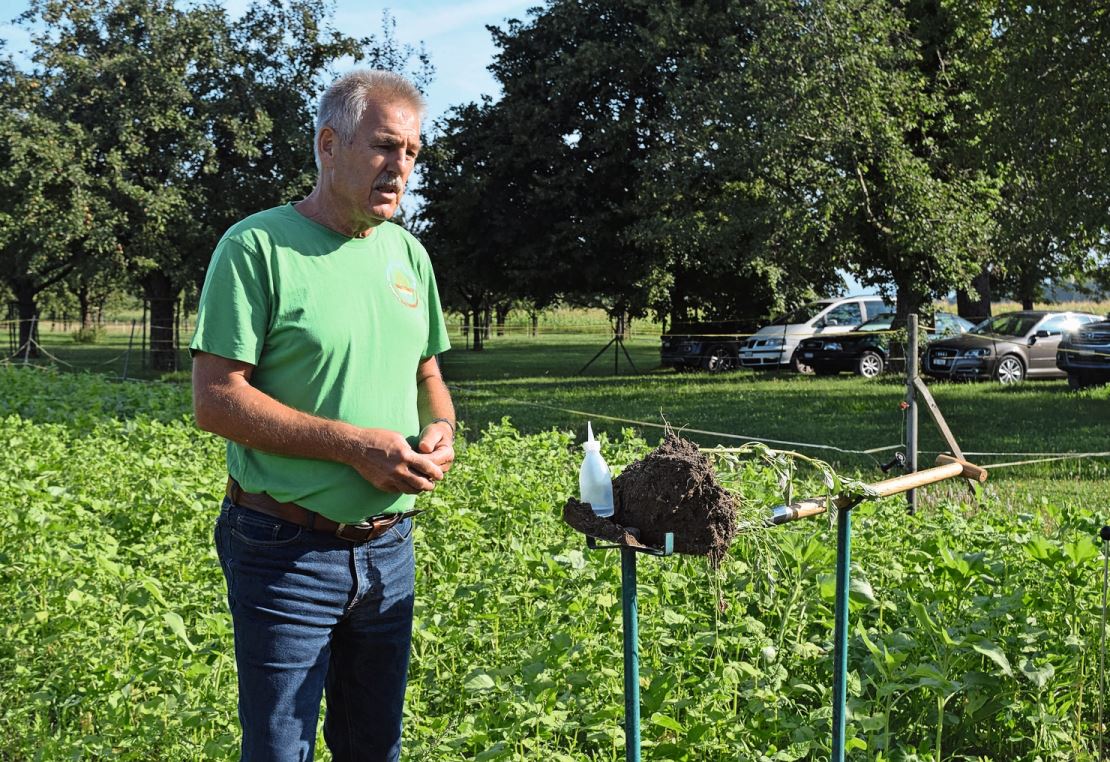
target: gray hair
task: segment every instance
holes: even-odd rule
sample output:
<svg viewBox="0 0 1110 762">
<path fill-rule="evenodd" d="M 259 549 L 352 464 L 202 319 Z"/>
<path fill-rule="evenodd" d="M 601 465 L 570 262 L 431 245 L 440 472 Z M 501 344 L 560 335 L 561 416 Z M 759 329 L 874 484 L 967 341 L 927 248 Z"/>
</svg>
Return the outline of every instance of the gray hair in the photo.
<svg viewBox="0 0 1110 762">
<path fill-rule="evenodd" d="M 325 92 L 321 98 L 315 125 L 313 149 L 317 170 L 321 167 L 317 144 L 321 131 L 329 126 L 341 140 L 348 144 L 352 142 L 365 109 L 370 102 L 385 104 L 402 103 L 413 108 L 422 120 L 426 110 L 426 104 L 419 90 L 403 76 L 387 70 L 355 69 L 337 79 Z"/>
</svg>

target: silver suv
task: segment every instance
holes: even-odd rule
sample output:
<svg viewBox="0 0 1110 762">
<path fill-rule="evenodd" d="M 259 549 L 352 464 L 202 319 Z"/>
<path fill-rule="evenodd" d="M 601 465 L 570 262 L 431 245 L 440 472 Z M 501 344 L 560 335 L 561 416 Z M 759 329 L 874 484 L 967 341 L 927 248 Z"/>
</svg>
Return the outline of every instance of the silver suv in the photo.
<svg viewBox="0 0 1110 762">
<path fill-rule="evenodd" d="M 788 366 L 799 372 L 810 372 L 809 367 L 802 362 L 796 351 L 802 339 L 821 334 L 845 333 L 883 312 L 891 311 L 895 308 L 874 294 L 816 301 L 795 310 L 761 328 L 740 346 L 739 361 L 743 367 L 764 368 L 777 368 Z"/>
<path fill-rule="evenodd" d="M 1077 390 L 1093 385 L 1110 382 L 1110 319 L 1098 322 L 1092 322 L 1064 335 L 1057 349 L 1056 360 L 1056 367 L 1067 374 L 1070 388 Z"/>
</svg>

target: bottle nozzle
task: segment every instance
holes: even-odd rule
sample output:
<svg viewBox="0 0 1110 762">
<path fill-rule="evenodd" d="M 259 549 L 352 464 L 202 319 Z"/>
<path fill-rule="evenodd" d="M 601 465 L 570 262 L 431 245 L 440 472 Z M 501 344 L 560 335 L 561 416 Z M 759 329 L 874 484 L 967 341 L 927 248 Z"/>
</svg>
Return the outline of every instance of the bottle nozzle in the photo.
<svg viewBox="0 0 1110 762">
<path fill-rule="evenodd" d="M 592 422 L 587 422 L 587 439 L 583 444 L 583 449 L 588 452 L 593 451 L 600 451 L 600 443 L 595 440 L 592 431 Z"/>
</svg>

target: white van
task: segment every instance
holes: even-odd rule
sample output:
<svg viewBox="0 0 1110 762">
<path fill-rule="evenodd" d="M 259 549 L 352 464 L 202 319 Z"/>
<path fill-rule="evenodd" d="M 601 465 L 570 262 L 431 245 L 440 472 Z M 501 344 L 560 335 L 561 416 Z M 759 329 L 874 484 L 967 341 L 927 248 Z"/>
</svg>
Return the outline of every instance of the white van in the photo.
<svg viewBox="0 0 1110 762">
<path fill-rule="evenodd" d="M 894 307 L 875 294 L 815 301 L 784 315 L 770 324 L 761 328 L 739 347 L 739 361 L 741 366 L 757 368 L 779 368 L 788 366 L 799 372 L 808 372 L 808 368 L 796 358 L 796 350 L 801 339 L 820 334 L 848 332 L 865 321 L 883 312 L 893 311 Z"/>
</svg>

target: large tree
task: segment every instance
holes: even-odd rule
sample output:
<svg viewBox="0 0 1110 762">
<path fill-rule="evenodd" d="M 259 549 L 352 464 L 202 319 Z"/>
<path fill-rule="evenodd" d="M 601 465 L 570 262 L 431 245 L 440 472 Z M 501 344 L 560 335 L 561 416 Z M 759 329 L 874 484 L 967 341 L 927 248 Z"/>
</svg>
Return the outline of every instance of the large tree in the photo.
<svg viewBox="0 0 1110 762">
<path fill-rule="evenodd" d="M 882 288 L 893 281 L 901 317 L 957 287 L 966 286 L 980 270 L 992 236 L 991 213 L 996 200 L 995 180 L 970 158 L 974 132 L 965 132 L 969 110 L 960 104 L 969 94 L 952 67 L 961 54 L 957 24 L 938 4 L 925 2 L 890 3 L 880 0 L 827 0 L 811 3 L 789 0 L 763 0 L 758 52 L 753 53 L 746 80 L 758 107 L 758 160 L 765 185 L 785 214 L 803 222 L 798 227 L 835 262 L 852 272 L 864 285 Z"/>
<path fill-rule="evenodd" d="M 645 1 L 588 0 L 584 2 L 552 2 L 527 22 L 511 21 L 505 30 L 492 29 L 499 51 L 491 68 L 505 93 L 497 112 L 512 125 L 514 136 L 501 145 L 508 164 L 518 167 L 529 187 L 514 199 L 528 223 L 542 222 L 520 255 L 530 260 L 529 270 L 542 276 L 574 303 L 605 307 L 617 320 L 647 313 L 651 284 L 661 261 L 661 251 L 641 245 L 634 232 L 639 218 L 638 191 L 644 180 L 644 168 L 662 137 L 656 125 L 665 106 L 660 77 L 671 50 L 654 36 L 650 3 Z"/>
<path fill-rule="evenodd" d="M 779 193 L 798 190 L 788 182 L 777 188 L 767 181 L 767 168 L 759 160 L 761 142 L 760 107 L 745 75 L 760 50 L 761 16 L 758 2 L 667 1 L 655 4 L 651 11 L 653 32 L 668 51 L 659 75 L 667 103 L 655 126 L 662 138 L 642 166 L 645 178 L 638 191 L 640 218 L 636 230 L 642 244 L 664 254 L 659 287 L 654 292 L 656 311 L 676 322 L 691 318 L 714 320 L 737 319 L 751 327 L 795 302 L 839 288 L 838 262 L 821 250 L 820 240 L 801 203 L 786 204 Z"/>
<path fill-rule="evenodd" d="M 983 90 L 987 101 L 997 113 L 986 148 L 990 157 L 1005 169 L 1004 202 L 998 210 L 1000 233 L 998 244 L 1002 257 L 997 279 L 1003 291 L 1030 309 L 1048 280 L 1084 280 L 1106 274 L 1110 246 L 1110 7 L 1105 3 L 1029 2 L 1000 0 L 993 23 L 995 46 L 983 62 Z"/>
<path fill-rule="evenodd" d="M 39 294 L 72 275 L 86 258 L 108 254 L 114 242 L 101 223 L 112 214 L 102 203 L 100 181 L 88 171 L 90 137 L 80 124 L 67 120 L 56 120 L 45 107 L 43 82 L 18 70 L 9 60 L 0 64 L 0 97 L 5 105 L 0 113 L 0 275 L 15 297 L 19 322 L 19 346 L 32 357 L 38 354 L 32 341 Z"/>
<path fill-rule="evenodd" d="M 376 38 L 354 39 L 330 27 L 331 5 L 294 0 L 255 3 L 234 25 L 218 5 L 180 6 L 173 0 L 34 0 L 24 19 L 33 27 L 35 76 L 43 85 L 46 118 L 56 124 L 75 123 L 87 134 L 89 147 L 82 168 L 104 182 L 103 194 L 113 219 L 96 221 L 109 228 L 123 254 L 128 273 L 150 303 L 152 360 L 155 368 L 173 369 L 177 357 L 174 332 L 175 305 L 183 290 L 201 280 L 214 243 L 231 222 L 251 212 L 298 197 L 310 188 L 314 173 L 311 148 L 313 107 L 334 63 L 344 57 L 398 69 L 414 52 L 393 43 L 389 17 L 383 17 L 383 43 Z M 416 76 L 424 82 L 431 72 L 424 56 Z"/>
</svg>

